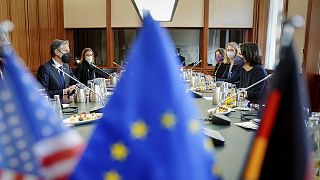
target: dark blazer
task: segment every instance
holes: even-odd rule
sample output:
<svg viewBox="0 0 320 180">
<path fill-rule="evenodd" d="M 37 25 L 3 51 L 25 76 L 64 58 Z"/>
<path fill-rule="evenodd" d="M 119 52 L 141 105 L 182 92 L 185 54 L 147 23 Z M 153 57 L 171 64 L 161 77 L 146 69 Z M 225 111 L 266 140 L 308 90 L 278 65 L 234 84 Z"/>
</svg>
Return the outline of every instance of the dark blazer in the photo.
<svg viewBox="0 0 320 180">
<path fill-rule="evenodd" d="M 234 65 L 232 67 L 231 71 L 231 75 L 232 76 L 228 77 L 230 64 L 229 63 L 227 68 L 226 66 L 225 72 L 223 74 L 222 79 L 224 79 L 224 81 L 235 84 L 238 86 L 240 79 L 240 69 L 241 71 L 243 64 L 244 66 L 244 62 L 243 59 L 242 59 L 238 56 L 237 55 Z"/>
<path fill-rule="evenodd" d="M 60 78 L 60 76 L 59 72 L 55 67 L 51 66 L 54 64 L 53 60 L 49 60 L 47 63 L 40 66 L 37 73 L 37 78 L 38 80 L 51 98 L 55 95 L 60 95 L 61 98 L 63 95 L 63 89 L 67 88 L 68 87 L 77 83 L 77 82 L 73 80 L 67 76 L 65 76 L 65 82 L 63 85 Z M 73 73 L 68 64 L 64 63 L 63 66 L 63 71 L 72 76 L 73 77 L 75 77 Z"/>
<path fill-rule="evenodd" d="M 85 60 L 82 61 L 82 62 L 77 65 L 76 74 L 76 76 L 81 83 L 82 81 L 82 83 L 87 85 L 88 80 L 90 80 L 94 79 L 96 75 L 95 76 L 95 71 L 96 71 L 95 67 L 91 65 Z"/>
<path fill-rule="evenodd" d="M 177 56 L 180 61 L 180 65 L 185 66 L 186 65 L 185 62 L 185 57 L 180 55 L 178 56 Z"/>
<path fill-rule="evenodd" d="M 223 63 L 222 61 L 221 63 L 217 63 L 214 70 L 214 73 L 213 73 L 216 78 L 217 79 L 221 79 L 223 77 L 224 73 L 226 70 L 226 68 L 230 68 L 229 67 L 228 65 Z"/>
<path fill-rule="evenodd" d="M 267 73 L 265 69 L 264 69 L 262 65 L 254 65 L 252 69 L 249 71 L 247 71 L 242 68 L 240 72 L 240 80 L 239 87 L 241 88 L 245 88 L 251 85 L 267 76 Z M 268 80 L 266 80 L 247 90 L 247 92 L 248 100 L 253 103 L 259 103 L 257 104 L 263 103 L 264 97 L 266 94 L 269 88 L 269 84 Z"/>
<path fill-rule="evenodd" d="M 108 78 L 109 76 L 110 75 L 100 69 L 96 68 L 90 64 L 85 60 L 82 61 L 82 62 L 77 65 L 77 68 L 75 73 L 78 80 L 87 86 L 88 80 L 91 80 L 95 78 Z"/>
</svg>

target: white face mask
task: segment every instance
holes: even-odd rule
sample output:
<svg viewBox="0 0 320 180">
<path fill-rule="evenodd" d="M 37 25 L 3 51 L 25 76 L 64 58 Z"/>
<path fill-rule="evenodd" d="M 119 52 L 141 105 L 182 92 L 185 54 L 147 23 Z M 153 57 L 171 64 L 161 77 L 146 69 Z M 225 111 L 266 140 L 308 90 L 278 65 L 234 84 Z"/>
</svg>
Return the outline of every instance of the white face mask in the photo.
<svg viewBox="0 0 320 180">
<path fill-rule="evenodd" d="M 93 61 L 93 57 L 91 55 L 90 57 L 86 57 L 85 59 L 88 63 L 92 63 Z"/>
<path fill-rule="evenodd" d="M 233 51 L 228 51 L 227 54 L 228 58 L 233 59 L 235 56 L 235 52 Z"/>
</svg>

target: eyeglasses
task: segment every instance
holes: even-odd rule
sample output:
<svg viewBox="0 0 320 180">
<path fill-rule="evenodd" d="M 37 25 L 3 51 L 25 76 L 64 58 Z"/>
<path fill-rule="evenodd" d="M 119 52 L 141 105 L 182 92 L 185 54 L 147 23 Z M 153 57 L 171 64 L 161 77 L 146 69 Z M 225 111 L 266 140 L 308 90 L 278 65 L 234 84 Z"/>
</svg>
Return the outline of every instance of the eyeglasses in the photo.
<svg viewBox="0 0 320 180">
<path fill-rule="evenodd" d="M 69 52 L 70 51 L 64 52 L 63 52 L 59 49 L 57 49 L 60 53 L 64 54 Z"/>
</svg>

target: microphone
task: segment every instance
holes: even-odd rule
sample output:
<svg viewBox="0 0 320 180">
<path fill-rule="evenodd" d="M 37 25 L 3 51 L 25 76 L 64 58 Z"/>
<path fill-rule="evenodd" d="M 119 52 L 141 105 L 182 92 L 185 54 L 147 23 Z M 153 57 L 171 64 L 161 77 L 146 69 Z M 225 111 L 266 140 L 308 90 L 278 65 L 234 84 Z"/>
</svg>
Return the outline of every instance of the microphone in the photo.
<svg viewBox="0 0 320 180">
<path fill-rule="evenodd" d="M 202 61 L 201 59 L 200 61 L 199 61 L 192 66 L 191 69 L 192 69 L 196 66 L 200 64 Z"/>
<path fill-rule="evenodd" d="M 95 68 L 108 75 L 109 76 L 110 76 L 112 75 L 101 68 L 98 67 L 92 63 L 89 64 L 91 65 Z"/>
<path fill-rule="evenodd" d="M 249 89 L 266 80 L 270 78 L 273 74 L 269 74 L 269 75 L 265 77 L 251 85 L 234 94 L 231 96 L 224 99 L 218 103 L 214 111 L 209 113 L 209 117 L 212 119 L 212 123 L 218 125 L 230 125 L 230 120 L 227 116 L 220 114 L 216 114 L 217 110 L 222 103 L 234 97 L 236 97 L 241 93 L 248 90 Z"/>
<path fill-rule="evenodd" d="M 116 66 L 122 68 L 120 69 L 124 69 L 125 68 L 121 66 L 114 62 L 112 63 L 116 65 Z"/>
<path fill-rule="evenodd" d="M 102 96 L 101 98 L 100 94 L 97 93 L 93 90 L 81 82 L 79 81 L 75 78 L 65 72 L 59 68 L 54 64 L 51 65 L 60 72 L 61 72 L 65 75 L 72 79 L 83 86 L 84 87 L 88 89 L 92 92 L 98 96 L 101 101 L 101 102 L 104 107 L 105 103 L 103 101 Z"/>
</svg>

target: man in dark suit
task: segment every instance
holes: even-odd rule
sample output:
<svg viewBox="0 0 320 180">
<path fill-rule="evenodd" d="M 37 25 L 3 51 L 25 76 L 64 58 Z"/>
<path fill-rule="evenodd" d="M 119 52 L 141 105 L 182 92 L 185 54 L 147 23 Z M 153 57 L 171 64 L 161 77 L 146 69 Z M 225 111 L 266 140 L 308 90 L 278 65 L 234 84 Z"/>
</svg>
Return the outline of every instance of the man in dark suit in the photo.
<svg viewBox="0 0 320 180">
<path fill-rule="evenodd" d="M 176 48 L 176 54 L 179 60 L 180 60 L 180 64 L 181 66 L 185 66 L 185 57 L 181 55 L 181 49 L 180 48 Z"/>
<path fill-rule="evenodd" d="M 64 95 L 69 95 L 75 90 L 75 86 L 76 82 L 56 69 L 56 67 L 62 70 L 73 77 L 75 77 L 68 63 L 70 62 L 71 56 L 69 46 L 69 42 L 65 40 L 60 40 L 56 39 L 51 42 L 50 49 L 51 59 L 47 63 L 40 66 L 38 70 L 37 77 L 38 81 L 40 82 L 47 92 L 50 97 L 52 97 L 55 95 L 60 95 L 61 98 Z"/>
</svg>

